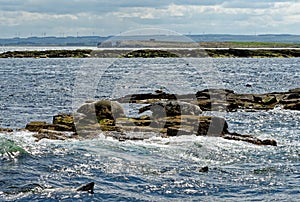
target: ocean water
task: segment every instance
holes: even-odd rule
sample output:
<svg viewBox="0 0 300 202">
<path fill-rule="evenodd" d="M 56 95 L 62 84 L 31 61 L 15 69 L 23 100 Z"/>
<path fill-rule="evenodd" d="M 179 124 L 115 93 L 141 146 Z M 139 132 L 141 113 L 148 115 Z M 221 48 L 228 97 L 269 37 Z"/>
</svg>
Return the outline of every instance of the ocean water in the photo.
<svg viewBox="0 0 300 202">
<path fill-rule="evenodd" d="M 254 112 L 241 111 L 229 113 L 204 112 L 223 117 L 228 121 L 230 131 L 245 134 L 251 134 L 262 139 L 275 139 L 278 143 L 278 147 L 253 145 L 245 142 L 232 141 L 214 137 L 206 137 L 186 136 L 167 138 L 154 137 L 143 141 L 129 141 L 121 142 L 106 137 L 100 132 L 97 139 L 80 141 L 74 140 L 63 141 L 43 140 L 36 142 L 31 133 L 19 129 L 12 133 L 0 132 L 0 201 L 172 201 L 300 201 L 300 115 L 299 111 L 283 110 L 279 106 L 273 110 Z M 191 59 L 186 58 L 174 59 L 99 59 L 87 58 L 85 59 L 0 59 L 0 127 L 7 127 L 15 129 L 25 127 L 26 123 L 37 120 L 52 122 L 52 116 L 61 112 L 71 113 L 86 101 L 104 98 L 113 99 L 133 93 L 153 92 L 158 89 L 173 93 L 193 93 L 206 88 L 227 88 L 239 93 L 257 93 L 286 91 L 300 86 L 299 80 L 300 58 L 290 59 L 248 59 L 244 58 L 210 59 Z M 95 194 L 73 192 L 70 188 L 92 181 L 95 182 Z M 138 113 L 130 104 L 124 104 L 125 112 L 132 117 Z M 198 170 L 207 165 L 210 170 L 205 174 Z M 44 191 L 31 191 L 41 186 L 48 189 Z"/>
</svg>

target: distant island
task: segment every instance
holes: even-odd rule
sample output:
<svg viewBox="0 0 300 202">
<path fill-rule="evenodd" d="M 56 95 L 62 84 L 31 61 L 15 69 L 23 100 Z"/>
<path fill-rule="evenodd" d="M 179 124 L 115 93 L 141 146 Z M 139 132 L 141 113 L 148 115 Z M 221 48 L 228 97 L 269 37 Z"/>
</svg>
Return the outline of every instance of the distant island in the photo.
<svg viewBox="0 0 300 202">
<path fill-rule="evenodd" d="M 251 35 L 239 35 L 217 34 L 203 34 L 201 35 L 161 35 L 149 36 L 151 35 L 133 36 L 104 36 L 106 37 L 98 36 L 82 36 L 74 37 L 76 36 L 58 37 L 53 36 L 45 37 L 33 37 L 23 38 L 19 37 L 11 38 L 4 38 L 0 39 L 0 46 L 91 46 L 95 47 L 100 44 L 104 42 L 115 41 L 129 41 L 148 41 L 151 39 L 156 41 L 181 42 L 184 40 L 183 42 L 191 41 L 189 42 L 200 42 L 201 46 L 205 47 L 206 42 L 221 42 L 228 46 L 226 43 L 242 46 L 249 45 L 248 43 L 251 42 L 253 46 L 258 42 L 262 44 L 266 42 L 279 43 L 283 43 L 287 45 L 294 46 L 294 44 L 300 44 L 300 35 L 278 34 Z"/>
<path fill-rule="evenodd" d="M 198 58 L 210 57 L 215 58 L 225 57 L 232 58 L 238 57 L 249 58 L 263 58 L 280 57 L 285 58 L 296 57 L 300 57 L 300 49 L 236 49 L 232 48 L 224 49 L 214 49 L 210 48 L 202 49 L 138 49 L 134 50 L 126 49 L 106 49 L 94 50 L 88 49 L 66 50 L 57 50 L 35 51 L 11 51 L 0 53 L 0 58 L 159 58 L 157 57 L 166 58 L 172 58 L 176 57 L 183 58 L 191 57 Z"/>
<path fill-rule="evenodd" d="M 84 58 L 88 57 L 99 58 L 133 58 L 140 57 L 144 58 L 167 57 L 259 57 L 300 57 L 300 35 L 190 35 L 186 36 L 180 35 L 138 35 L 136 36 L 126 36 L 104 37 L 95 36 L 73 37 L 36 37 L 22 38 L 0 39 L 0 45 L 4 46 L 31 46 L 35 47 L 42 46 L 54 46 L 56 50 L 49 50 L 39 51 L 35 50 L 29 51 L 4 51 L 0 54 L 0 58 Z M 65 48 L 58 48 L 63 46 L 72 47 L 77 50 L 69 50 Z"/>
</svg>

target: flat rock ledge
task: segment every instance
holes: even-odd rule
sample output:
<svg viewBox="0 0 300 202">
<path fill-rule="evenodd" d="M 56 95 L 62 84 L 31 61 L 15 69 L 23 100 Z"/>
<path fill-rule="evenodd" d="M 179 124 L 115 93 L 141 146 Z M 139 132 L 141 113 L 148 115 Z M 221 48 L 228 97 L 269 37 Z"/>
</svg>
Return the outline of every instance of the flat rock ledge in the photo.
<svg viewBox="0 0 300 202">
<path fill-rule="evenodd" d="M 100 100 L 83 104 L 74 114 L 60 114 L 53 116 L 52 123 L 43 122 L 39 121 L 31 122 L 26 125 L 25 130 L 33 132 L 38 141 L 42 139 L 61 140 L 68 140 L 73 139 L 80 140 L 97 138 L 101 134 L 121 141 L 132 140 L 141 140 L 148 139 L 155 136 L 166 138 L 176 136 L 190 135 L 216 137 L 237 141 L 242 141 L 258 145 L 266 145 L 277 146 L 277 141 L 270 139 L 262 140 L 252 135 L 230 132 L 227 122 L 224 118 L 213 116 L 206 116 L 202 115 L 202 111 L 236 111 L 240 109 L 251 110 L 266 110 L 278 107 L 291 110 L 299 110 L 300 98 L 300 88 L 296 88 L 285 92 L 277 92 L 262 94 L 237 94 L 230 90 L 224 89 L 208 89 L 200 91 L 193 95 L 192 94 L 180 95 L 166 93 L 159 90 L 154 93 L 129 95 L 115 100 Z M 138 117 L 126 117 L 121 103 L 134 103 L 138 109 Z M 12 132 L 12 129 L 0 128 L 0 132 Z M 153 112 L 149 115 L 145 114 L 145 111 Z"/>
<path fill-rule="evenodd" d="M 96 108 L 96 116 L 87 116 L 80 114 L 60 114 L 53 117 L 53 123 L 39 122 L 31 122 L 26 125 L 25 129 L 32 132 L 35 132 L 34 137 L 36 137 L 38 141 L 42 139 L 62 140 L 75 139 L 79 140 L 97 138 L 100 132 L 101 133 L 108 137 L 111 137 L 120 141 L 133 140 L 141 140 L 148 139 L 155 136 L 166 138 L 175 136 L 190 135 L 202 136 L 219 137 L 224 138 L 229 140 L 242 141 L 258 145 L 266 145 L 277 146 L 277 142 L 274 140 L 262 140 L 250 135 L 245 135 L 229 132 L 226 120 L 220 117 L 195 115 L 179 115 L 175 114 L 170 116 L 155 117 L 151 116 L 143 115 L 137 118 L 125 117 L 112 118 L 109 114 L 107 110 L 103 110 L 99 113 Z M 100 105 L 94 105 L 98 107 Z"/>
<path fill-rule="evenodd" d="M 160 91 L 157 91 L 157 93 L 139 94 L 134 94 L 123 97 L 115 100 L 121 103 L 126 103 L 149 104 L 154 103 L 160 100 L 178 100 L 186 102 L 197 105 L 204 111 L 224 111 L 233 112 L 239 110 L 255 111 L 258 110 L 269 110 L 273 109 L 277 107 L 284 109 L 295 110 L 300 110 L 300 88 L 290 89 L 288 92 L 276 92 L 260 94 L 238 94 L 231 90 L 225 89 L 206 89 L 199 91 L 195 94 L 171 94 Z"/>
</svg>

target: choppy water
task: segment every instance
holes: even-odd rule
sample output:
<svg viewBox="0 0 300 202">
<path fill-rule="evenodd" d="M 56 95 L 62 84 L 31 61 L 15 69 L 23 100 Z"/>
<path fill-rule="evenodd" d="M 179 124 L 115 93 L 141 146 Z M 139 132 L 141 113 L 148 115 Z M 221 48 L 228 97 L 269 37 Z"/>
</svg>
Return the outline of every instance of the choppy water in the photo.
<svg viewBox="0 0 300 202">
<path fill-rule="evenodd" d="M 12 134 L 0 132 L 0 200 L 38 201 L 42 200 L 49 201 L 61 200 L 68 201 L 78 200 L 87 201 L 246 201 L 298 201 L 300 197 L 300 119 L 299 112 L 277 108 L 269 111 L 224 113 L 216 115 L 225 117 L 229 124 L 229 129 L 243 134 L 252 134 L 260 138 L 271 138 L 277 140 L 278 147 L 261 146 L 215 138 L 190 136 L 166 138 L 153 138 L 148 140 L 120 142 L 104 137 L 100 134 L 98 140 L 74 141 L 57 141 L 43 140 L 37 143 L 30 132 L 17 131 Z M 151 92 L 160 88 L 172 93 L 193 93 L 208 87 L 222 87 L 232 89 L 239 93 L 256 92 L 285 91 L 289 89 L 299 87 L 299 70 L 300 58 L 295 59 L 113 59 L 0 59 L 0 127 L 21 128 L 29 121 L 40 120 L 51 122 L 52 116 L 60 112 L 72 112 L 78 105 L 86 100 L 101 98 L 115 98 L 132 93 Z M 66 190 L 56 190 L 39 193 L 20 192 L 35 184 L 48 188 L 74 187 L 91 181 L 96 182 L 95 194 L 77 193 Z M 209 166 L 209 172 L 203 174 L 198 170 L 204 166 Z M 137 112 L 124 105 L 128 114 L 133 115 Z M 253 87 L 244 87 L 249 83 Z"/>
</svg>

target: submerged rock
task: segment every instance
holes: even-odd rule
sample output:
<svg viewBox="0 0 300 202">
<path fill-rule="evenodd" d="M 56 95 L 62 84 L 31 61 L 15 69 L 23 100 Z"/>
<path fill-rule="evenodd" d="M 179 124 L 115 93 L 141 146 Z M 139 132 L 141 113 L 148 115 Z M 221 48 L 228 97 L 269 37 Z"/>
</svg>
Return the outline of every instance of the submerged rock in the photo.
<svg viewBox="0 0 300 202">
<path fill-rule="evenodd" d="M 200 167 L 199 172 L 208 172 L 209 169 L 208 166 L 206 166 L 201 168 Z"/>
<path fill-rule="evenodd" d="M 83 185 L 76 189 L 76 191 L 87 191 L 89 193 L 94 194 L 94 187 L 95 183 L 93 182 L 89 182 L 91 183 L 88 183 L 84 185 Z"/>
<path fill-rule="evenodd" d="M 6 189 L 3 193 L 6 195 L 15 195 L 21 193 L 25 193 L 38 194 L 46 192 L 47 193 L 63 193 L 82 192 L 86 192 L 92 194 L 94 194 L 94 189 L 95 183 L 93 182 L 91 182 L 80 186 L 77 188 L 70 187 L 56 188 L 51 187 L 51 188 L 43 186 L 37 183 L 33 183 L 27 184 L 20 186 L 13 186 L 9 188 Z"/>
<path fill-rule="evenodd" d="M 258 145 L 264 145 L 277 146 L 277 142 L 274 140 L 265 139 L 267 140 L 261 140 L 257 138 L 250 135 L 243 135 L 235 133 L 228 133 L 230 134 L 225 134 L 223 137 L 224 139 L 240 141 L 243 141 Z"/>
</svg>

